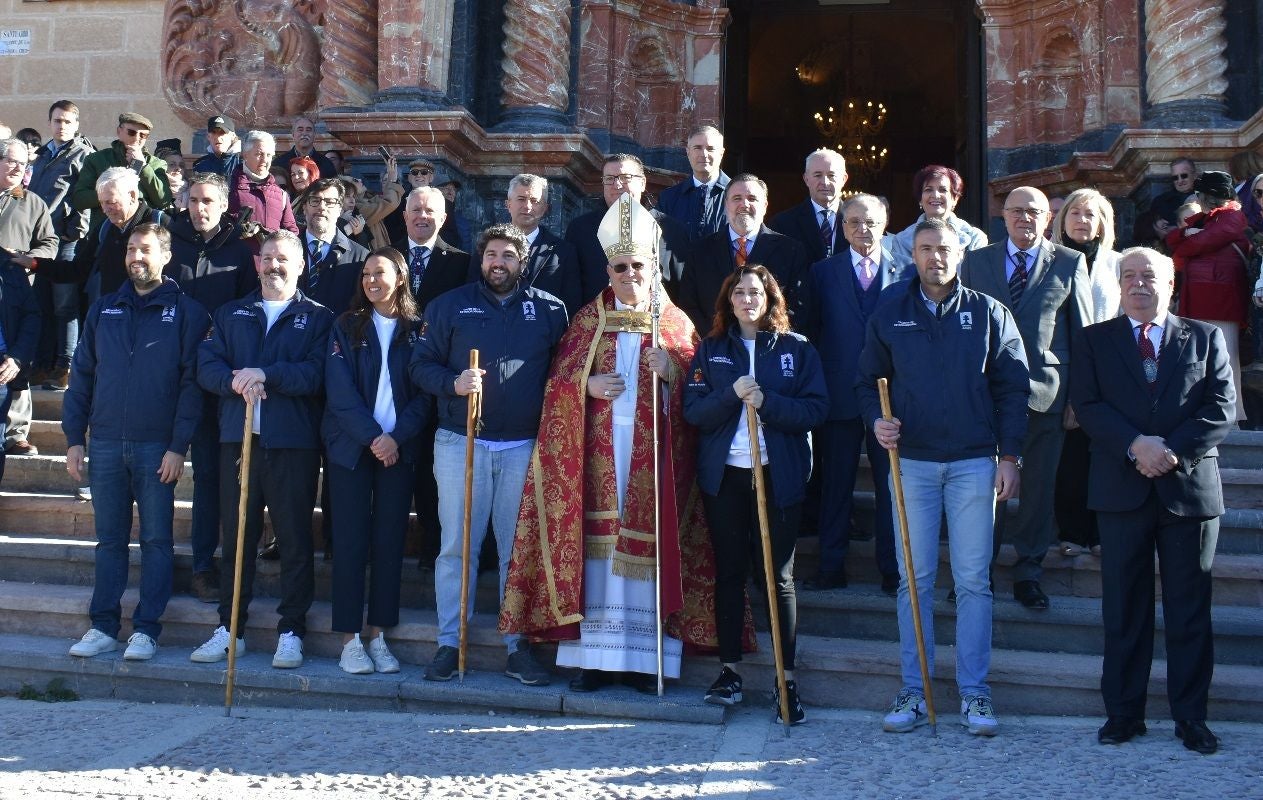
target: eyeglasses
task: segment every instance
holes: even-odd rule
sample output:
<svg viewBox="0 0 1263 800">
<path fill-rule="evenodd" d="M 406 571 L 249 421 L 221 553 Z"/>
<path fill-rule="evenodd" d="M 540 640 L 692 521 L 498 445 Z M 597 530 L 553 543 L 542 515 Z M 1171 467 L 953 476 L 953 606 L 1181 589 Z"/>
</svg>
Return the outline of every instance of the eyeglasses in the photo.
<svg viewBox="0 0 1263 800">
<path fill-rule="evenodd" d="M 424 168 L 417 169 L 409 169 L 409 175 L 425 176 L 433 174 L 433 170 Z"/>
<path fill-rule="evenodd" d="M 844 219 L 844 225 L 848 227 L 855 228 L 862 226 L 871 229 L 877 228 L 878 225 L 877 221 L 864 219 Z"/>
<path fill-rule="evenodd" d="M 1186 180 L 1193 176 L 1189 173 L 1180 173 L 1172 175 L 1172 181 L 1181 180 Z"/>
<path fill-rule="evenodd" d="M 135 137 L 141 139 L 147 139 L 150 135 L 150 131 L 130 128 L 124 128 L 123 133 L 129 137 Z"/>
<path fill-rule="evenodd" d="M 330 207 L 341 207 L 343 203 L 341 199 L 335 198 L 329 198 L 311 197 L 306 200 L 308 205 Z"/>
<path fill-rule="evenodd" d="M 609 265 L 611 270 L 617 274 L 621 274 L 625 272 L 629 269 L 639 272 L 647 269 L 647 265 L 637 262 L 629 265 L 624 263 Z"/>
<path fill-rule="evenodd" d="M 638 179 L 643 179 L 644 175 L 635 174 L 615 175 L 603 176 L 602 181 L 603 185 L 609 186 L 613 186 L 621 184 L 626 185 Z"/>
<path fill-rule="evenodd" d="M 28 162 L 8 157 L 1 159 L 5 165 L 10 168 L 18 167 L 25 168 Z"/>
<path fill-rule="evenodd" d="M 1048 209 L 1012 207 L 1014 208 L 1005 208 L 1004 212 L 1016 219 L 1026 218 L 1024 217 L 1038 218 L 1049 213 Z"/>
</svg>

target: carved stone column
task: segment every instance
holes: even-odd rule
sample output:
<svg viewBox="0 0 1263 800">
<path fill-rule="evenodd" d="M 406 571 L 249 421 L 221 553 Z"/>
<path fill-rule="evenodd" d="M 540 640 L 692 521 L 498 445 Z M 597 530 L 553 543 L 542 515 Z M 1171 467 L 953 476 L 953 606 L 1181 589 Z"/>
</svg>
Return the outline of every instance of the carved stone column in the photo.
<svg viewBox="0 0 1263 800">
<path fill-rule="evenodd" d="M 378 0 L 340 0 L 326 5 L 322 54 L 322 73 L 319 91 L 319 106 L 321 110 L 332 107 L 361 107 L 367 105 L 378 88 Z"/>
<path fill-rule="evenodd" d="M 447 95 L 451 62 L 449 43 L 452 35 L 454 0 L 379 0 L 378 21 L 378 71 L 379 101 L 400 101 L 415 107 L 419 102 L 423 107 L 446 108 L 452 104 Z"/>
<path fill-rule="evenodd" d="M 504 119 L 498 130 L 556 130 L 568 127 L 566 118 L 569 96 L 571 45 L 571 4 L 569 0 L 508 0 L 505 6 L 502 100 Z"/>
<path fill-rule="evenodd" d="M 1145 25 L 1147 40 L 1147 87 L 1149 108 L 1146 114 L 1146 122 L 1155 127 L 1219 127 L 1226 123 L 1225 112 L 1226 73 L 1225 0 L 1145 0 Z"/>
</svg>

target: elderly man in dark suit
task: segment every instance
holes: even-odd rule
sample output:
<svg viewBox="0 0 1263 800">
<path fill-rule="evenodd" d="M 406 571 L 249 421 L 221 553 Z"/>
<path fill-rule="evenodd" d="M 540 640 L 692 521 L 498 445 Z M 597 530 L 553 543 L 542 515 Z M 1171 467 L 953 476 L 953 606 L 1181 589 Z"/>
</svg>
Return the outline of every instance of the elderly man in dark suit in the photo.
<svg viewBox="0 0 1263 800">
<path fill-rule="evenodd" d="M 797 329 L 800 325 L 804 283 L 810 266 L 803 248 L 793 239 L 773 231 L 763 225 L 767 204 L 767 188 L 765 182 L 753 174 L 740 174 L 730 182 L 724 197 L 725 212 L 728 222 L 721 230 L 696 243 L 689 253 L 676 295 L 676 302 L 689 316 L 701 336 L 709 331 L 716 311 L 716 301 L 723 281 L 736 267 L 748 264 L 762 264 L 774 274 L 784 294 L 791 324 Z"/>
<path fill-rule="evenodd" d="M 1207 697 L 1213 671 L 1212 586 L 1211 565 L 1224 506 L 1216 451 L 1235 421 L 1235 392 L 1223 334 L 1212 325 L 1166 313 L 1175 282 L 1172 259 L 1147 248 L 1131 248 L 1120 256 L 1123 316 L 1090 326 L 1082 334 L 1074 360 L 1071 399 L 1079 422 L 1092 441 L 1088 506 L 1098 513 L 1101 540 L 1102 604 L 1105 638 L 1101 686 L 1108 719 L 1097 735 L 1102 744 L 1119 744 L 1145 732 L 1144 715 L 1153 649 L 1155 588 L 1153 560 L 1156 547 L 1161 577 L 1166 643 L 1168 696 L 1176 734 L 1187 748 L 1207 755 L 1216 751 L 1219 739 L 1206 727 Z"/>
<path fill-rule="evenodd" d="M 827 590 L 847 586 L 845 564 L 849 547 L 849 524 L 853 509 L 853 493 L 862 445 L 868 448 L 876 497 L 874 532 L 877 563 L 883 592 L 892 596 L 898 591 L 899 575 L 894 546 L 888 458 L 872 433 L 866 429 L 854 387 L 868 323 L 885 288 L 916 273 L 911 265 L 900 265 L 880 243 L 888 220 L 883 202 L 871 194 L 857 194 L 840 207 L 848 248 L 812 266 L 806 292 L 807 333 L 820 353 L 830 400 L 828 420 L 813 433 L 822 486 L 818 524 L 820 555 L 818 575 L 804 583 L 806 589 Z"/>
<path fill-rule="evenodd" d="M 686 140 L 686 153 L 693 173 L 688 178 L 662 191 L 659 197 L 658 210 L 682 223 L 686 228 L 691 242 L 696 242 L 722 230 L 727 221 L 724 206 L 724 198 L 730 179 L 720 167 L 725 152 L 723 134 L 712 125 L 702 125 L 691 131 Z"/>
<path fill-rule="evenodd" d="M 810 196 L 806 201 L 778 214 L 769 224 L 772 229 L 797 240 L 804 246 L 812 264 L 845 250 L 846 243 L 839 216 L 842 197 L 841 192 L 847 181 L 845 160 L 839 152 L 822 148 L 811 153 L 806 160 L 803 178 Z"/>
<path fill-rule="evenodd" d="M 521 279 L 526 285 L 542 290 L 562 300 L 568 313 L 573 314 L 582 304 L 581 272 L 575 247 L 540 224 L 549 211 L 547 178 L 523 172 L 510 180 L 505 204 L 513 225 L 525 234 L 530 251 L 523 263 Z M 467 282 L 476 282 L 482 278 L 482 259 L 477 252 L 471 254 Z"/>
<path fill-rule="evenodd" d="M 576 248 L 581 267 L 582 283 L 581 303 L 585 304 L 597 296 L 610 283 L 606 267 L 609 261 L 597 237 L 597 231 L 608 209 L 626 192 L 637 202 L 641 202 L 646 185 L 645 169 L 642 161 L 633 154 L 617 153 L 606 157 L 602 172 L 602 186 L 605 208 L 583 214 L 573 219 L 567 229 L 564 238 Z M 684 267 L 684 257 L 689 247 L 689 237 L 684 225 L 656 209 L 651 209 L 650 213 L 660 230 L 658 254 L 662 283 L 673 299 Z"/>
<path fill-rule="evenodd" d="M 1040 586 L 1043 558 L 1055 539 L 1053 504 L 1056 470 L 1064 439 L 1064 426 L 1074 419 L 1066 404 L 1068 371 L 1071 360 L 1073 336 L 1092 320 L 1091 286 L 1085 259 L 1077 252 L 1049 242 L 1042 236 L 1050 214 L 1048 198 L 1036 188 L 1020 187 L 1009 193 L 1003 206 L 1007 239 L 967 253 L 960 270 L 961 284 L 999 299 L 1014 315 L 1025 347 L 1030 374 L 1029 423 L 1022 455 L 1023 481 L 1017 518 L 1006 533 L 1003 508 L 996 510 L 996 549 L 1004 537 L 1016 547 L 1017 559 L 1012 569 L 1014 598 L 1028 609 L 1047 610 L 1050 601 Z"/>
</svg>

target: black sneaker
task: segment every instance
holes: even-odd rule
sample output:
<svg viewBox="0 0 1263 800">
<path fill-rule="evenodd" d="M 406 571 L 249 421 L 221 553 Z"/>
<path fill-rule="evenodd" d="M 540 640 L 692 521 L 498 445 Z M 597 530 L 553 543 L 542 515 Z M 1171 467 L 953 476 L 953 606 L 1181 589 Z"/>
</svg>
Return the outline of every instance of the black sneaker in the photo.
<svg viewBox="0 0 1263 800">
<path fill-rule="evenodd" d="M 534 659 L 530 649 L 529 643 L 523 640 L 519 642 L 514 653 L 509 655 L 505 671 L 506 676 L 519 680 L 523 685 L 532 686 L 547 686 L 550 682 L 550 674 L 548 670 Z"/>
<path fill-rule="evenodd" d="M 722 670 L 720 675 L 707 691 L 704 700 L 708 703 L 727 706 L 732 706 L 742 701 L 742 679 L 736 672 L 725 666 Z"/>
<path fill-rule="evenodd" d="M 425 680 L 434 681 L 449 681 L 457 671 L 459 652 L 456 647 L 446 646 L 440 646 L 431 661 L 426 667 L 423 676 Z"/>
<path fill-rule="evenodd" d="M 806 714 L 797 692 L 795 681 L 787 681 L 786 686 L 789 712 L 791 725 L 797 725 L 806 721 Z M 777 710 L 776 719 L 777 724 L 783 724 L 778 686 L 774 690 L 774 703 Z"/>
</svg>

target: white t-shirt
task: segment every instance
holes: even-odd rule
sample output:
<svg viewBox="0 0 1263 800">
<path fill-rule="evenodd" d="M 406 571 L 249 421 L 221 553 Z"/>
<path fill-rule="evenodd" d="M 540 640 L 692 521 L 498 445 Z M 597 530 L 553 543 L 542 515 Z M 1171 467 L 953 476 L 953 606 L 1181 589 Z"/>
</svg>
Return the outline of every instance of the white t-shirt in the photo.
<svg viewBox="0 0 1263 800">
<path fill-rule="evenodd" d="M 750 444 L 745 408 L 742 403 L 741 417 L 730 445 L 727 464 L 734 467 L 751 468 Z M 754 376 L 754 349 L 756 344 L 755 340 L 742 339 L 748 354 L 749 371 L 747 375 Z M 768 461 L 765 439 L 761 427 L 757 433 L 761 464 L 766 465 Z"/>
<path fill-rule="evenodd" d="M 372 316 L 382 354 L 382 359 L 373 412 L 374 419 L 382 428 L 385 433 L 392 433 L 396 422 L 396 414 L 388 362 L 391 341 L 394 336 L 398 320 L 385 317 L 374 310 Z"/>
<path fill-rule="evenodd" d="M 292 298 L 287 300 L 275 301 L 262 300 L 267 322 L 265 333 L 269 331 L 281 314 L 288 306 L 292 302 Z M 252 433 L 261 434 L 261 422 L 262 400 L 256 400 Z"/>
</svg>

